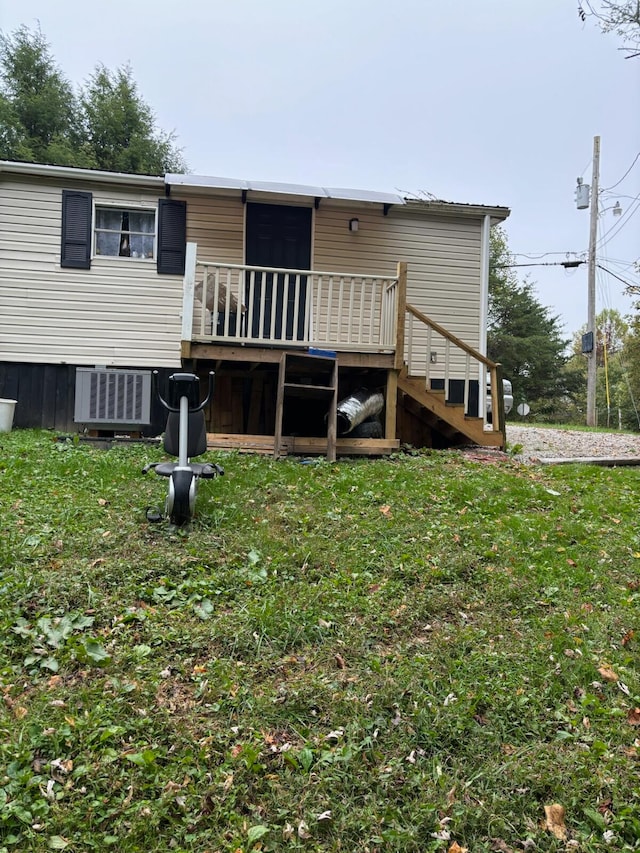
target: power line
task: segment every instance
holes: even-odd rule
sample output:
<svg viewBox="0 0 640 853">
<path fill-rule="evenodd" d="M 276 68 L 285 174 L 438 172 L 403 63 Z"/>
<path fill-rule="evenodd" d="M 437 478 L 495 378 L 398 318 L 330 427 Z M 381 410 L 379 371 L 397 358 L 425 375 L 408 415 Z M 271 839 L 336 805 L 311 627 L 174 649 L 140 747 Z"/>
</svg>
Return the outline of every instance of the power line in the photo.
<svg viewBox="0 0 640 853">
<path fill-rule="evenodd" d="M 553 262 L 527 263 L 496 265 L 495 264 L 494 269 L 500 269 L 522 267 L 531 267 L 554 266 L 562 266 L 566 269 L 571 269 L 586 263 L 586 260 L 571 260 L 573 261 Z M 559 253 L 546 253 L 549 254 L 561 254 Z"/>
<path fill-rule="evenodd" d="M 548 251 L 550 252 L 538 253 L 519 253 L 515 252 L 511 253 L 514 257 L 526 257 L 532 259 L 537 259 L 545 257 L 552 255 L 562 255 L 579 254 L 581 253 L 562 251 Z"/>
<path fill-rule="evenodd" d="M 637 196 L 626 212 L 620 218 L 619 222 L 614 225 L 598 239 L 597 247 L 601 247 L 606 241 L 611 239 L 619 233 L 624 228 L 637 212 L 640 207 L 640 196 Z"/>
<path fill-rule="evenodd" d="M 620 184 L 627 176 L 631 171 L 640 157 L 640 152 L 638 152 L 635 157 L 633 161 L 627 170 L 621 178 L 614 184 L 609 187 L 603 188 L 602 192 L 603 191 L 610 190 L 614 188 Z"/>
<path fill-rule="evenodd" d="M 598 263 L 596 265 L 597 267 L 618 280 L 626 286 L 626 287 L 631 288 L 636 287 L 636 286 L 627 281 L 620 276 L 605 267 L 602 264 Z"/>
</svg>

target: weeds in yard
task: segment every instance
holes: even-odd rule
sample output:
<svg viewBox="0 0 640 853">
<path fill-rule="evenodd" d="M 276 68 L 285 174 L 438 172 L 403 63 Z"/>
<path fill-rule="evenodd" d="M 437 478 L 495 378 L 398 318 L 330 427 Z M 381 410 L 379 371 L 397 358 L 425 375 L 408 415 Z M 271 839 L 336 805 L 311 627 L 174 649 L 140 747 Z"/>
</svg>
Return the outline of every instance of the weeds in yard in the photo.
<svg viewBox="0 0 640 853">
<path fill-rule="evenodd" d="M 224 457 L 225 479 L 201 483 L 197 518 L 186 535 L 145 521 L 144 507 L 155 502 L 162 485 L 138 472 L 157 450 L 129 445 L 104 451 L 39 433 L 16 431 L 0 438 L 0 850 L 247 851 L 513 851 L 525 849 L 594 851 L 640 849 L 638 606 L 640 595 L 640 537 L 637 524 L 638 472 L 633 468 L 526 467 L 514 461 L 488 463 L 453 452 L 427 452 L 375 461 L 345 460 L 334 465 L 234 455 Z"/>
</svg>

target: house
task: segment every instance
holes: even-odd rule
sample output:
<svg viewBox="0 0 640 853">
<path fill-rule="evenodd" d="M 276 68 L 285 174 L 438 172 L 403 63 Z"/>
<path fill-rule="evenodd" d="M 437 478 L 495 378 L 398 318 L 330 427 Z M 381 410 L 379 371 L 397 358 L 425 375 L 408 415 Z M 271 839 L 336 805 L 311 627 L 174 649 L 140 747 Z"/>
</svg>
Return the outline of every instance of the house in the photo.
<svg viewBox="0 0 640 853">
<path fill-rule="evenodd" d="M 2 161 L 0 165 L 0 397 L 18 399 L 14 424 L 64 430 L 132 426 L 157 434 L 162 428 L 162 414 L 154 404 L 149 373 L 158 369 L 160 383 L 177 368 L 216 373 L 216 393 L 207 418 L 211 443 L 277 452 L 386 453 L 405 442 L 418 446 L 504 445 L 504 423 L 498 400 L 499 370 L 485 355 L 490 227 L 510 214 L 506 207 L 413 200 L 395 194 L 182 175 L 144 176 Z M 336 435 L 336 405 L 362 389 L 383 399 L 376 437 L 355 437 L 363 428 Z M 492 425 L 485 424 L 485 376 L 489 373 L 494 397 Z"/>
</svg>

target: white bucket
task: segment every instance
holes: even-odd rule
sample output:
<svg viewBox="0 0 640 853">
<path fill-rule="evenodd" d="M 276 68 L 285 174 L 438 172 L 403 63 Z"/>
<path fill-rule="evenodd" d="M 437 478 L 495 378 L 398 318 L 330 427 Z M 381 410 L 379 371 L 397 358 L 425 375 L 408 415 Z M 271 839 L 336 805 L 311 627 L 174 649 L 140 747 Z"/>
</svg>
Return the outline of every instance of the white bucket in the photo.
<svg viewBox="0 0 640 853">
<path fill-rule="evenodd" d="M 0 398 L 0 433 L 11 432 L 12 427 L 14 412 L 17 401 L 16 400 Z"/>
</svg>

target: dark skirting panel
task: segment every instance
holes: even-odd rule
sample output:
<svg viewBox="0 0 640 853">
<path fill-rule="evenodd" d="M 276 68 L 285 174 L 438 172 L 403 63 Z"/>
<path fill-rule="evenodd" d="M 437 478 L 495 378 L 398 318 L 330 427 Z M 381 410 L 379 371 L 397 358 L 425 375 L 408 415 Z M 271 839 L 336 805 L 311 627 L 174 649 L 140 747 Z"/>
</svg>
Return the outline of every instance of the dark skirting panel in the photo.
<svg viewBox="0 0 640 853">
<path fill-rule="evenodd" d="M 15 428 L 47 429 L 68 433 L 74 433 L 82 430 L 84 425 L 74 423 L 75 387 L 76 366 L 71 365 L 62 365 L 19 363 L 0 363 L 0 398 L 17 400 L 13 422 Z M 143 436 L 153 436 L 160 434 L 164 429 L 166 421 L 166 414 L 158 402 L 152 398 L 151 413 L 151 424 L 142 428 Z M 172 369 L 163 368 L 158 371 L 161 384 L 165 382 Z"/>
<path fill-rule="evenodd" d="M 468 409 L 466 413 L 469 416 L 475 417 L 479 416 L 479 385 L 477 380 L 471 380 L 469 386 Z M 453 404 L 460 404 L 464 402 L 464 380 L 455 379 L 451 379 L 449 386 L 449 399 L 446 401 Z M 445 386 L 445 379 L 431 379 L 431 386 L 432 390 L 443 390 Z"/>
</svg>

